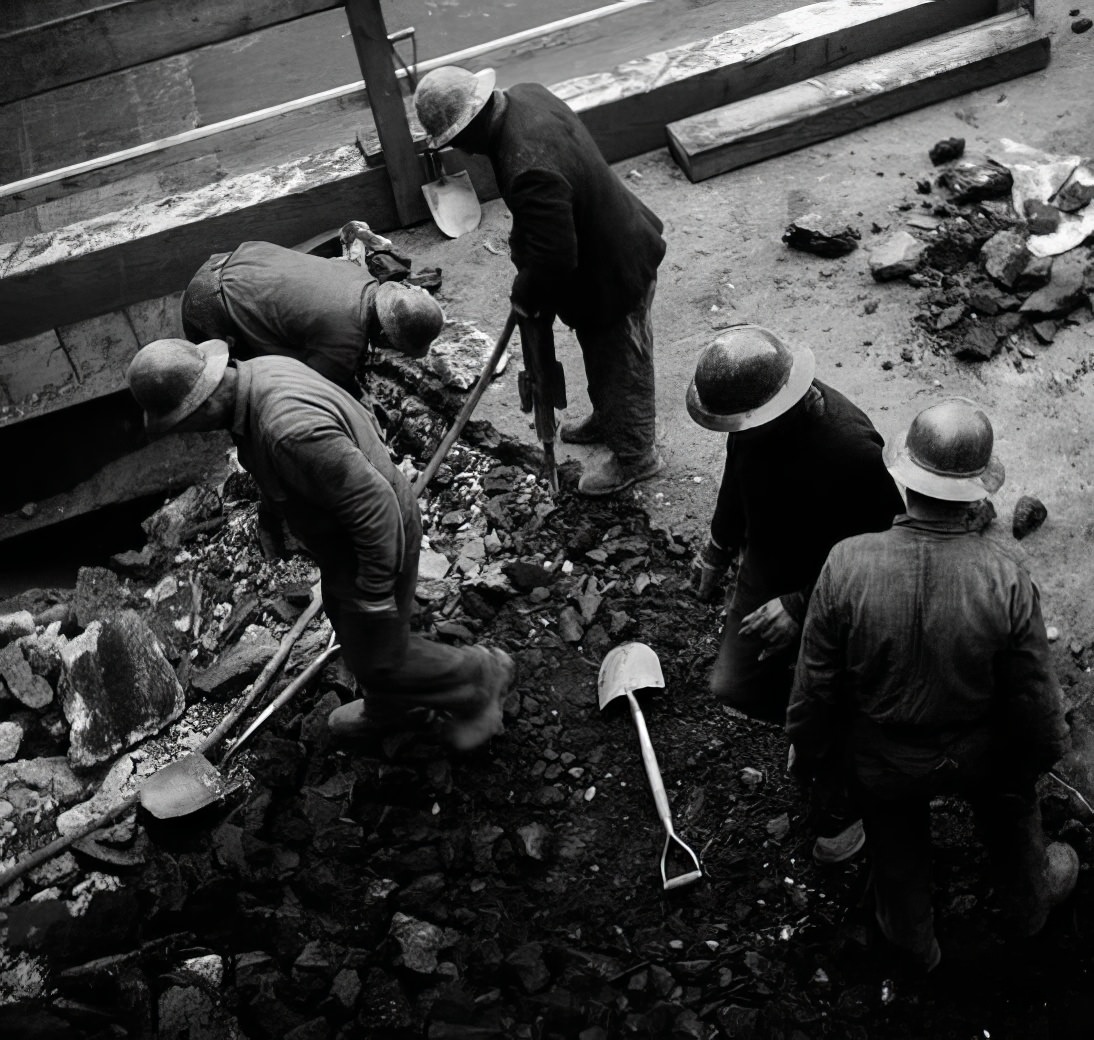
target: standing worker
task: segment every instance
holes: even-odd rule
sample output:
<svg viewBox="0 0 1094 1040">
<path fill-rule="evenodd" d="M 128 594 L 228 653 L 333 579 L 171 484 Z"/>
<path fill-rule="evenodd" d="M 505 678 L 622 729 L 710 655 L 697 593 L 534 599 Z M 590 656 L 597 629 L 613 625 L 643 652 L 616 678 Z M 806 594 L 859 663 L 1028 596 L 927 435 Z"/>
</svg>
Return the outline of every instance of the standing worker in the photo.
<svg viewBox="0 0 1094 1040">
<path fill-rule="evenodd" d="M 886 529 L 904 505 L 882 459 L 882 439 L 865 414 L 840 393 L 814 378 L 815 358 L 807 346 L 790 347 L 767 328 L 743 323 L 725 330 L 700 356 L 686 397 L 689 414 L 702 427 L 727 433 L 726 460 L 708 541 L 693 565 L 698 599 L 712 601 L 730 564 L 740 555 L 740 564 L 711 681 L 714 696 L 754 718 L 784 725 L 803 621 L 814 582 L 832 545 L 853 534 Z M 821 863 L 841 862 L 863 847 L 862 825 L 841 801 L 839 786 L 814 790 L 815 798 L 832 802 L 821 814 L 813 856 Z"/>
<path fill-rule="evenodd" d="M 398 726 L 412 708 L 432 709 L 447 714 L 446 737 L 457 750 L 475 748 L 502 730 L 502 699 L 514 676 L 515 664 L 505 651 L 482 647 L 456 648 L 409 633 L 422 535 L 418 505 L 410 486 L 390 458 L 372 410 L 296 359 L 276 356 L 229 362 L 227 344 L 218 340 L 196 345 L 176 338 L 155 341 L 138 351 L 128 370 L 128 386 L 145 413 L 146 428 L 151 437 L 177 432 L 230 430 L 241 461 L 320 567 L 324 607 L 341 644 L 343 657 L 365 693 L 364 698 L 334 710 L 329 721 L 335 736 L 360 736 Z"/>
<path fill-rule="evenodd" d="M 578 486 L 580 493 L 603 496 L 654 476 L 664 465 L 655 443 L 655 402 L 651 310 L 658 266 L 665 252 L 661 220 L 614 175 L 586 128 L 569 107 L 540 84 L 527 83 L 496 91 L 493 69 L 475 73 L 448 65 L 424 75 L 415 93 L 415 110 L 435 149 L 447 145 L 489 157 L 502 196 L 513 218 L 509 252 L 517 271 L 510 293 L 525 343 L 550 334 L 555 315 L 574 329 L 582 352 L 593 413 L 578 422 L 564 423 L 558 433 L 565 443 L 607 445 L 611 453 L 587 466 Z"/>
<path fill-rule="evenodd" d="M 324 258 L 266 242 L 244 242 L 231 253 L 213 254 L 194 275 L 182 298 L 182 320 L 185 337 L 192 341 L 222 340 L 230 344 L 233 356 L 247 359 L 266 354 L 294 357 L 357 396 L 357 373 L 367 347 L 389 347 L 416 358 L 423 357 L 443 326 L 444 316 L 439 304 L 422 288 L 394 281 L 380 283 L 367 270 L 354 263 Z"/>
<path fill-rule="evenodd" d="M 787 728 L 800 763 L 807 767 L 833 755 L 849 764 L 854 794 L 863 811 L 878 925 L 886 939 L 929 972 L 942 955 L 935 937 L 930 884 L 930 801 L 937 795 L 959 795 L 969 799 L 984 830 L 1010 927 L 1020 935 L 1033 935 L 1043 927 L 1051 908 L 1067 897 L 1075 886 L 1080 862 L 1073 848 L 1061 842 L 1045 847 L 1035 781 L 1066 751 L 1068 734 L 1059 687 L 1052 671 L 1037 587 L 1019 561 L 969 519 L 969 507 L 996 491 L 1004 481 L 1004 468 L 993 454 L 993 430 L 985 413 L 960 397 L 927 407 L 886 454 L 891 474 L 906 487 L 907 510 L 888 531 L 853 537 L 834 546 L 817 583 L 807 615 Z"/>
</svg>

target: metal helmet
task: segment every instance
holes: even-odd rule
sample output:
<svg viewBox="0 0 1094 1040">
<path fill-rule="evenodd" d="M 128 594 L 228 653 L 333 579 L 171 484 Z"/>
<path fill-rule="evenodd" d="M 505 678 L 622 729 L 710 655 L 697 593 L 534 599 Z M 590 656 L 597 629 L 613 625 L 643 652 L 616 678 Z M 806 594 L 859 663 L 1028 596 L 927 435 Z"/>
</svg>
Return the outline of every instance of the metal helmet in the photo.
<svg viewBox="0 0 1094 1040">
<path fill-rule="evenodd" d="M 729 328 L 701 353 L 686 398 L 687 408 L 694 421 L 708 429 L 724 432 L 738 432 L 764 425 L 786 412 L 805 396 L 812 382 L 815 370 L 815 357 L 808 347 L 790 347 L 770 330 L 754 324 L 740 324 Z"/>
<path fill-rule="evenodd" d="M 215 340 L 196 345 L 186 340 L 170 338 L 154 341 L 138 351 L 127 369 L 127 385 L 144 412 L 146 429 L 151 436 L 162 435 L 191 414 L 204 403 L 220 383 L 228 362 L 228 346 L 224 341 Z"/>
<path fill-rule="evenodd" d="M 997 491 L 1005 479 L 1005 467 L 993 454 L 994 431 L 987 416 L 973 401 L 959 397 L 943 400 L 919 412 L 908 429 L 884 450 L 886 465 L 893 477 L 907 487 L 929 497 L 956 502 L 977 501 Z"/>
<path fill-rule="evenodd" d="M 414 95 L 414 101 L 418 119 L 431 138 L 430 145 L 434 148 L 441 148 L 466 127 L 483 108 L 494 90 L 496 78 L 494 69 L 484 69 L 477 73 L 455 66 L 444 66 L 428 72 L 420 81 Z"/>
<path fill-rule="evenodd" d="M 395 281 L 387 281 L 377 287 L 375 301 L 376 313 L 381 327 L 389 343 L 395 349 L 413 356 L 424 355 L 443 327 L 445 319 L 443 310 L 434 298 L 424 288 Z"/>
</svg>

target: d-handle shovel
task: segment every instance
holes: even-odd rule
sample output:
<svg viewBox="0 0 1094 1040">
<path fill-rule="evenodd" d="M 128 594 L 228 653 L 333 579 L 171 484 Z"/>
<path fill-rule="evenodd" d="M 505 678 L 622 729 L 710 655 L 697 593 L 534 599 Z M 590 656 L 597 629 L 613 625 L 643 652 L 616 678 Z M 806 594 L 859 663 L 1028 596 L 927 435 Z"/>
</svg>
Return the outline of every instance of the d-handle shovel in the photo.
<svg viewBox="0 0 1094 1040">
<path fill-rule="evenodd" d="M 642 711 L 635 696 L 635 691 L 652 688 L 664 688 L 665 684 L 659 660 L 649 645 L 633 641 L 613 648 L 606 656 L 601 666 L 598 681 L 599 705 L 602 711 L 612 700 L 623 696 L 627 698 L 639 739 L 643 763 L 658 813 L 667 835 L 660 861 L 661 874 L 664 890 L 673 890 L 688 885 L 703 877 L 698 857 L 692 849 L 677 836 L 673 825 L 670 808 L 656 757 Z M 674 860 L 671 877 L 669 863 L 670 857 Z"/>
</svg>

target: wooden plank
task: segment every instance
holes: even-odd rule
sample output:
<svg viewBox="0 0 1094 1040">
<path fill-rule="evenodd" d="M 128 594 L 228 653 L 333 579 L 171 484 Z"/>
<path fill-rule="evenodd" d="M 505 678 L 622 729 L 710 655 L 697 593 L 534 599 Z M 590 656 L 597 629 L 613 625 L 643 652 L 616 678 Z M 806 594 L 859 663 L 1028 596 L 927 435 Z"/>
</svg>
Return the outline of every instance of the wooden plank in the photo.
<svg viewBox="0 0 1094 1040">
<path fill-rule="evenodd" d="M 995 14 L 995 0 L 828 0 L 722 33 L 712 39 L 627 62 L 609 71 L 568 81 L 552 89 L 580 114 L 610 163 L 667 145 L 665 125 L 738 99 L 750 97 L 883 53 Z"/>
<path fill-rule="evenodd" d="M 78 384 L 77 376 L 54 330 L 50 329 L 6 345 L 0 354 L 0 425 L 20 420 L 29 406 L 33 408 L 39 400 L 72 391 Z"/>
<path fill-rule="evenodd" d="M 346 14 L 364 79 L 374 123 L 385 154 L 385 161 L 400 222 L 405 225 L 429 219 L 429 211 L 421 191 L 423 181 L 420 164 L 411 136 L 404 106 L 404 100 L 394 66 L 394 58 L 379 0 L 346 0 Z"/>
<path fill-rule="evenodd" d="M 1000 16 L 847 68 L 672 124 L 668 129 L 671 153 L 693 182 L 837 136 L 907 111 L 1044 68 L 1049 62 L 1050 43 L 1025 12 Z"/>
<path fill-rule="evenodd" d="M 198 3 L 175 0 L 138 0 L 125 3 L 85 5 L 42 23 L 17 25 L 0 35 L 0 103 L 15 100 L 208 45 L 341 6 L 338 0 L 210 0 Z"/>
</svg>

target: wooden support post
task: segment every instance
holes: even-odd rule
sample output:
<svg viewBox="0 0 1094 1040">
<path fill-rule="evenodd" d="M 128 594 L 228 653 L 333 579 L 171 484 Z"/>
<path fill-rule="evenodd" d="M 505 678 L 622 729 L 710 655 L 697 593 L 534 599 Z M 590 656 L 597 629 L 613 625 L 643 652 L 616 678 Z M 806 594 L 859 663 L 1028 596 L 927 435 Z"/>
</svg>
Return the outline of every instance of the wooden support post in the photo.
<svg viewBox="0 0 1094 1040">
<path fill-rule="evenodd" d="M 422 193 L 422 171 L 409 128 L 402 95 L 394 66 L 392 52 L 379 0 L 346 0 L 346 13 L 365 83 L 369 102 L 383 150 L 386 169 L 390 178 L 400 223 L 405 225 L 428 219 L 429 212 Z"/>
</svg>

